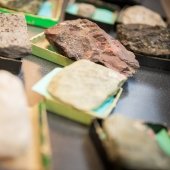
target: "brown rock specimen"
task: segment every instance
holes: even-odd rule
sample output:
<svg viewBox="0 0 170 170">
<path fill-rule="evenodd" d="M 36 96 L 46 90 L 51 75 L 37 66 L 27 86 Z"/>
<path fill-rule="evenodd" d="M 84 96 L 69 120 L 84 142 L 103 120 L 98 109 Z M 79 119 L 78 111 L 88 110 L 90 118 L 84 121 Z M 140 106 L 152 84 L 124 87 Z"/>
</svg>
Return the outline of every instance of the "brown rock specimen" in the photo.
<svg viewBox="0 0 170 170">
<path fill-rule="evenodd" d="M 55 47 L 56 51 L 65 56 L 71 59 L 75 60 L 84 59 L 88 59 L 96 63 L 98 63 L 112 69 L 117 71 L 127 76 L 132 76 L 136 71 L 139 66 L 138 62 L 135 58 L 134 54 L 126 49 L 119 41 L 114 39 L 94 23 L 88 20 L 84 19 L 76 19 L 78 20 L 65 21 L 53 27 L 46 30 L 45 33 L 46 37 L 50 43 Z"/>
</svg>

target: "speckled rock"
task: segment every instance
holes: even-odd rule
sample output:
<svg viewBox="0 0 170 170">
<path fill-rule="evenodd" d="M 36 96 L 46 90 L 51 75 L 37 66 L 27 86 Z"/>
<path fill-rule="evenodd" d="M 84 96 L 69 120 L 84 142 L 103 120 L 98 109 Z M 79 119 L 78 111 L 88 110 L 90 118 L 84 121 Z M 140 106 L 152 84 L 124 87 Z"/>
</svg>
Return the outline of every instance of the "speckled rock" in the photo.
<svg viewBox="0 0 170 170">
<path fill-rule="evenodd" d="M 0 13 L 0 56 L 14 58 L 20 58 L 25 56 L 31 53 L 31 44 L 29 40 L 28 32 L 27 31 L 27 27 L 24 15 L 20 14 L 6 14 Z"/>
</svg>

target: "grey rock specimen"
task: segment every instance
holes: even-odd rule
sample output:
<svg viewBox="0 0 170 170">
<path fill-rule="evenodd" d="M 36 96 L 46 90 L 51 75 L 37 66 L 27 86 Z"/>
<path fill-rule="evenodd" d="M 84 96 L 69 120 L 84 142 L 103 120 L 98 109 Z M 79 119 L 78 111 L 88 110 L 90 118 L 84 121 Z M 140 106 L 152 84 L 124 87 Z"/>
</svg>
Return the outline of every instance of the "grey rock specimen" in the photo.
<svg viewBox="0 0 170 170">
<path fill-rule="evenodd" d="M 27 27 L 24 15 L 20 14 L 6 14 L 0 13 L 0 56 L 14 58 L 21 58 L 31 53 L 31 44 L 29 40 L 28 32 L 27 31 Z"/>
<path fill-rule="evenodd" d="M 98 107 L 110 96 L 115 95 L 121 87 L 126 80 L 125 76 L 117 72 L 107 68 L 98 64 L 96 64 L 88 60 L 79 60 L 70 65 L 66 67 L 55 76 L 53 78 L 49 84 L 48 89 L 49 93 L 56 99 L 75 108 L 82 110 L 89 111 Z"/>
<path fill-rule="evenodd" d="M 55 47 L 56 51 L 69 58 L 75 60 L 83 59 L 87 59 L 100 64 L 117 71 L 127 76 L 132 76 L 136 71 L 139 67 L 139 63 L 135 58 L 134 54 L 126 49 L 119 41 L 114 39 L 103 30 L 96 24 L 88 20 L 84 19 L 79 19 L 77 20 L 65 21 L 53 27 L 46 30 L 45 33 L 46 37 L 51 44 Z"/>
</svg>

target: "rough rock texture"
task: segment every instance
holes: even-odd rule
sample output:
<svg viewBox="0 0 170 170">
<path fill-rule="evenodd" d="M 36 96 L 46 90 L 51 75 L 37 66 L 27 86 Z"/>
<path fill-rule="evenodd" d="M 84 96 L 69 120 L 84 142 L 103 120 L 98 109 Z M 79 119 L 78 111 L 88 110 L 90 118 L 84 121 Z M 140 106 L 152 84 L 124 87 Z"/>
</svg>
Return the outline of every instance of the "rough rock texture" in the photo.
<svg viewBox="0 0 170 170">
<path fill-rule="evenodd" d="M 66 67 L 55 76 L 53 78 L 49 84 L 48 89 L 49 93 L 55 98 L 78 109 L 83 110 L 89 111 L 90 110 L 95 109 L 101 105 L 109 96 L 114 95 L 116 94 L 126 80 L 125 76 L 117 72 L 107 68 L 98 64 L 96 64 L 88 60 L 79 60 L 70 65 Z"/>
<path fill-rule="evenodd" d="M 142 54 L 152 55 L 157 56 L 166 55 L 170 55 L 170 28 L 166 28 L 158 26 L 152 26 L 136 24 L 129 24 L 125 25 L 118 25 L 117 30 L 118 39 L 120 40 L 122 44 L 130 50 L 137 53 Z"/>
<path fill-rule="evenodd" d="M 120 23 L 127 24 L 144 24 L 154 26 L 158 25 L 161 26 L 166 27 L 166 23 L 163 20 L 159 14 L 143 6 L 137 5 L 135 6 L 129 7 L 124 10 L 123 9 L 121 13 L 120 11 L 120 14 L 118 20 Z"/>
<path fill-rule="evenodd" d="M 107 135 L 107 139 L 105 141 L 104 145 L 106 148 L 109 157 L 111 161 L 116 162 L 114 161 L 119 162 L 119 164 L 127 169 L 136 170 L 169 170 L 170 166 L 170 157 L 167 155 L 161 150 L 154 137 L 154 135 L 151 135 L 152 131 L 148 127 L 137 121 L 131 120 L 127 118 L 120 115 L 115 115 L 108 118 L 104 121 L 103 126 L 104 130 Z"/>
<path fill-rule="evenodd" d="M 12 7 L 19 8 L 24 4 L 29 2 L 32 0 L 1 0 L 0 3 L 1 6 L 6 7 Z"/>
<path fill-rule="evenodd" d="M 88 20 L 84 19 L 77 19 L 79 20 L 66 21 L 46 30 L 45 33 L 46 37 L 50 43 L 54 46 L 57 51 L 67 57 L 74 60 L 84 59 L 88 59 L 96 63 L 98 63 L 117 71 L 126 75 L 127 76 L 132 76 L 139 67 L 138 61 L 135 59 L 135 55 L 131 52 L 126 50 L 126 49 L 119 41 L 114 39 L 94 23 Z"/>
<path fill-rule="evenodd" d="M 31 45 L 29 39 L 29 37 L 27 31 L 27 26 L 26 24 L 24 15 L 18 14 L 6 14 L 0 13 L 0 56 L 14 58 L 20 58 L 25 56 L 31 53 Z"/>
</svg>

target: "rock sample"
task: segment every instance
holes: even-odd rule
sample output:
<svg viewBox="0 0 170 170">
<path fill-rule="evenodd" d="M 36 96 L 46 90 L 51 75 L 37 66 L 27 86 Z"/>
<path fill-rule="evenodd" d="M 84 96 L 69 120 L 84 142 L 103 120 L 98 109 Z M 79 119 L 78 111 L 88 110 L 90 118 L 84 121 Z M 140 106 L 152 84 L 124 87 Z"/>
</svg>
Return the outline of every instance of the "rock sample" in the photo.
<svg viewBox="0 0 170 170">
<path fill-rule="evenodd" d="M 31 128 L 31 122 L 29 118 L 28 110 L 28 106 L 25 95 L 21 80 L 10 73 L 6 71 L 1 70 L 0 73 L 0 127 L 1 131 L 0 136 L 0 158 L 13 158 L 23 154 L 27 149 L 32 139 Z"/>
<path fill-rule="evenodd" d="M 128 24 L 126 25 L 118 25 L 117 30 L 117 34 L 118 38 L 125 47 L 130 50 L 136 53 L 156 56 L 170 55 L 170 28 L 167 28 L 159 26 L 152 26 L 137 24 Z"/>
<path fill-rule="evenodd" d="M 170 166 L 170 157 L 163 152 L 156 141 L 154 137 L 151 137 L 151 129 L 149 128 L 145 125 L 137 121 L 129 119 L 120 115 L 115 115 L 108 118 L 104 121 L 103 126 L 104 131 L 106 134 L 106 139 L 104 145 L 110 161 L 118 163 L 120 165 L 126 169 L 137 170 L 137 169 L 144 170 L 169 170 Z"/>
<path fill-rule="evenodd" d="M 31 45 L 29 39 L 28 33 L 27 31 L 27 27 L 24 15 L 20 14 L 6 14 L 0 13 L 0 56 L 14 58 L 20 58 L 25 56 L 31 53 Z"/>
<path fill-rule="evenodd" d="M 126 77 L 123 75 L 110 69 L 105 67 L 98 64 L 96 64 L 88 60 L 80 60 L 66 67 L 55 76 L 54 76 L 49 85 L 48 88 L 49 93 L 56 99 L 73 107 L 81 110 L 90 111 L 90 110 L 98 108 L 109 96 L 111 96 L 115 95 L 126 80 Z"/>
<path fill-rule="evenodd" d="M 121 73 L 127 76 L 132 76 L 136 71 L 139 67 L 139 63 L 135 58 L 134 54 L 126 49 L 119 41 L 114 39 L 94 23 L 88 20 L 84 19 L 76 19 L 78 20 L 65 21 L 53 27 L 46 30 L 45 33 L 46 37 L 50 43 L 55 48 L 57 52 L 71 59 L 76 60 L 83 59 L 87 59 L 105 66 Z"/>
<path fill-rule="evenodd" d="M 123 24 L 144 24 L 152 26 L 156 26 L 157 25 L 161 26 L 166 27 L 166 24 L 162 18 L 159 14 L 143 6 L 137 5 L 135 6 L 129 7 L 122 11 L 119 16 L 118 21 Z"/>
</svg>

